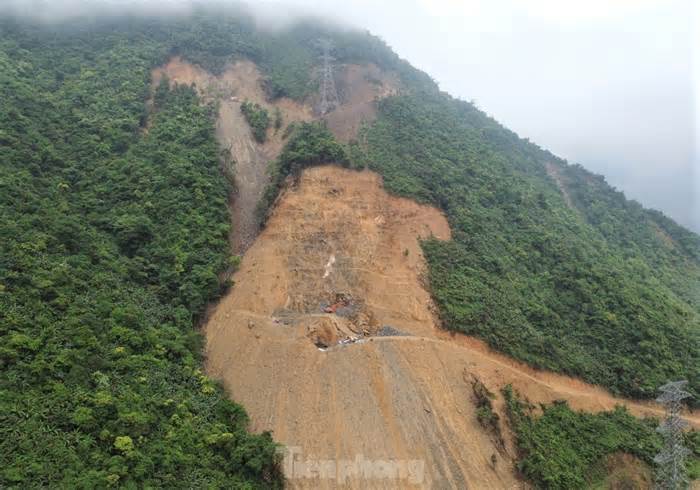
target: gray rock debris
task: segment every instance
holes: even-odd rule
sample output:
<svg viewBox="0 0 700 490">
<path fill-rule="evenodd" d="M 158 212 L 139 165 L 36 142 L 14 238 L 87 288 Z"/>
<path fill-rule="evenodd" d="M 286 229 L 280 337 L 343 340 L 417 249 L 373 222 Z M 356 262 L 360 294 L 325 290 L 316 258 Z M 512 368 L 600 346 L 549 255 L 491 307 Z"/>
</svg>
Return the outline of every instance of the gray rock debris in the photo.
<svg viewBox="0 0 700 490">
<path fill-rule="evenodd" d="M 384 325 L 377 331 L 376 336 L 380 336 L 384 337 L 389 336 L 408 336 L 410 335 L 397 329 L 389 325 Z"/>
</svg>

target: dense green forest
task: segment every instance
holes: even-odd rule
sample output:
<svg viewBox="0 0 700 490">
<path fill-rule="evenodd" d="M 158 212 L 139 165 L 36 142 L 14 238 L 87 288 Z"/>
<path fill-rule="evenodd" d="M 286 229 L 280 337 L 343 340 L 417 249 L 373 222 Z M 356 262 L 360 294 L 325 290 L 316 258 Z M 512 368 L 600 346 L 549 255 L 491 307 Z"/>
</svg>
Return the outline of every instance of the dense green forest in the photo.
<svg viewBox="0 0 700 490">
<path fill-rule="evenodd" d="M 0 349 L 0 486 L 93 488 L 111 485 L 170 487 L 276 487 L 281 485 L 276 447 L 269 434 L 256 435 L 246 432 L 247 415 L 200 371 L 201 338 L 194 328 L 206 304 L 223 292 L 219 277 L 228 265 L 228 185 L 221 172 L 213 127 L 214 107 L 202 106 L 191 87 L 170 91 L 164 82 L 155 91 L 153 113 L 147 112 L 151 69 L 177 54 L 218 73 L 230 59 L 253 59 L 264 71 L 269 95 L 302 98 L 315 89 L 309 66 L 317 54 L 315 40 L 331 27 L 308 22 L 285 33 L 257 32 L 253 19 L 240 10 L 212 11 L 203 8 L 186 17 L 82 19 L 71 23 L 37 24 L 22 19 L 0 18 L 0 336 L 4 341 Z M 337 160 L 345 151 L 320 123 L 295 128 L 280 163 L 283 174 L 318 161 L 318 150 Z M 365 33 L 343 32 L 337 38 L 346 59 L 359 59 L 364 49 L 353 51 L 354 44 L 370 46 L 366 59 L 406 67 L 383 43 Z"/>
<path fill-rule="evenodd" d="M 146 37 L 147 26 L 128 43 L 129 28 L 102 36 L 100 29 L 53 31 L 4 23 L 0 40 L 0 332 L 0 487 L 98 488 L 108 486 L 267 488 L 281 486 L 275 446 L 269 434 L 248 434 L 246 413 L 200 372 L 200 339 L 192 326 L 208 301 L 220 294 L 219 275 L 228 261 L 228 185 L 219 168 L 219 149 L 213 135 L 214 108 L 201 105 L 192 89 L 159 87 L 147 131 L 145 127 L 150 68 L 162 61 L 167 47 Z"/>
<path fill-rule="evenodd" d="M 578 165 L 570 165 L 500 126 L 472 105 L 440 93 L 430 78 L 398 58 L 381 40 L 364 33 L 306 21 L 280 32 L 258 31 L 252 18 L 239 11 L 204 11 L 184 17 L 129 17 L 46 25 L 10 18 L 0 19 L 0 339 L 0 487 L 226 487 L 270 488 L 282 485 L 271 435 L 247 433 L 247 415 L 201 372 L 201 339 L 195 328 L 207 304 L 223 292 L 220 276 L 229 263 L 228 183 L 222 175 L 214 132 L 214 107 L 201 104 L 192 88 L 159 86 L 148 111 L 150 71 L 176 53 L 216 73 L 231 59 L 250 58 L 263 70 L 268 96 L 304 99 L 317 88 L 311 71 L 318 56 L 317 38 L 332 37 L 339 62 L 373 62 L 400 75 L 403 94 L 380 101 L 378 118 L 348 147 L 338 144 L 322 122 L 287 127 L 288 145 L 271 167 L 273 180 L 260 207 L 262 220 L 285 180 L 305 166 L 328 161 L 380 171 L 390 191 L 439 206 L 450 219 L 454 240 L 424 242 L 431 286 L 446 327 L 482 337 L 494 347 L 535 366 L 572 374 L 629 396 L 649 397 L 668 379 L 687 378 L 697 401 L 700 390 L 700 239 L 660 213 L 642 208 Z M 635 453 L 646 459 L 653 446 L 642 424 L 622 412 L 595 416 L 572 415 L 559 404 L 520 430 L 522 434 L 552 434 L 554 424 L 608 431 L 612 440 L 629 428 L 644 444 Z M 547 163 L 556 167 L 572 206 L 546 171 Z M 524 463 L 531 479 L 546 478 L 535 463 Z M 577 483 L 578 472 L 556 481 Z M 628 449 L 626 435 L 613 446 Z"/>
<path fill-rule="evenodd" d="M 649 465 L 653 465 L 653 458 L 661 448 L 662 443 L 660 435 L 654 431 L 659 421 L 652 419 L 638 420 L 629 414 L 624 407 L 618 407 L 613 411 L 594 414 L 572 411 L 565 402 L 558 402 L 542 407 L 541 415 L 533 415 L 533 408 L 518 397 L 509 384 L 503 389 L 509 421 L 514 430 L 521 459 L 518 469 L 539 488 L 567 490 L 571 489 L 588 488 L 606 475 L 602 465 L 605 457 L 619 452 L 634 455 Z"/>
<path fill-rule="evenodd" d="M 656 430 L 660 421 L 654 418 L 636 419 L 623 406 L 617 406 L 614 410 L 595 414 L 573 410 L 563 401 L 541 406 L 539 410 L 522 399 L 508 384 L 502 390 L 510 425 L 515 433 L 517 447 L 520 454 L 519 471 L 539 488 L 560 489 L 592 488 L 603 480 L 607 472 L 604 464 L 606 457 L 622 453 L 635 456 L 653 469 L 655 465 L 653 459 L 663 445 L 661 436 Z M 690 480 L 700 477 L 698 466 L 700 462 L 700 432 L 693 430 L 686 433 L 684 445 L 691 451 L 687 466 Z"/>
<path fill-rule="evenodd" d="M 453 229 L 453 241 L 426 240 L 423 247 L 429 264 L 430 283 L 446 327 L 482 337 L 494 347 L 535 366 L 575 375 L 630 397 L 653 397 L 657 387 L 670 379 L 689 379 L 696 398 L 700 385 L 700 304 L 697 297 L 700 290 L 700 238 L 657 212 L 646 210 L 606 185 L 602 178 L 567 164 L 507 130 L 470 104 L 442 94 L 420 92 L 381 100 L 378 120 L 364 130 L 356 147 L 369 166 L 383 174 L 388 190 L 436 205 L 445 211 Z M 569 208 L 560 190 L 546 172 L 547 163 L 561 167 L 575 208 Z"/>
<path fill-rule="evenodd" d="M 268 111 L 257 103 L 253 103 L 249 101 L 244 101 L 241 105 L 241 110 L 252 131 L 254 137 L 257 142 L 261 143 L 265 142 L 267 130 L 270 125 L 270 117 Z"/>
</svg>

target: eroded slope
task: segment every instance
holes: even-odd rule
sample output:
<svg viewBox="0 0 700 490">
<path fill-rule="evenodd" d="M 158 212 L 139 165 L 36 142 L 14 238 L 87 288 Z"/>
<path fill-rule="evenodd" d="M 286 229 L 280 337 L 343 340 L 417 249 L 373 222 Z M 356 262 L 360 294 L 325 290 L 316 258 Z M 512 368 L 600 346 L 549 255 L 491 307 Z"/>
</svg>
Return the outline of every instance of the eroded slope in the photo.
<svg viewBox="0 0 700 490">
<path fill-rule="evenodd" d="M 357 136 L 359 130 L 362 124 L 374 121 L 376 117 L 376 100 L 397 94 L 400 86 L 398 78 L 395 74 L 386 72 L 380 69 L 374 64 L 360 65 L 347 64 L 340 67 L 336 75 L 339 95 L 341 105 L 325 116 L 329 128 L 340 141 L 346 142 Z"/>
<path fill-rule="evenodd" d="M 273 430 L 278 441 L 301 450 L 306 457 L 353 460 L 357 453 L 370 460 L 424 460 L 427 481 L 463 485 L 470 476 L 484 471 L 494 450 L 486 435 L 475 427 L 467 385 L 462 380 L 463 363 L 441 363 L 439 343 L 378 340 L 374 337 L 348 344 L 338 344 L 344 337 L 370 335 L 387 324 L 417 339 L 431 335 L 434 328 L 431 299 L 419 282 L 423 263 L 417 238 L 432 235 L 445 240 L 450 236 L 446 220 L 437 210 L 385 194 L 376 173 L 353 172 L 334 167 L 322 167 L 305 170 L 297 187 L 287 191 L 261 235 L 245 256 L 231 293 L 222 301 L 206 327 L 209 373 L 222 378 L 233 396 L 245 405 L 252 417 L 253 427 Z M 488 470 L 477 480 L 488 487 L 499 488 L 514 481 L 509 466 Z M 347 314 L 323 312 L 340 294 L 347 299 Z M 315 480 L 291 480 L 295 484 L 336 486 L 337 481 Z M 381 480 L 352 479 L 357 488 L 383 484 Z M 319 330 L 324 330 L 328 350 L 317 347 Z"/>
<path fill-rule="evenodd" d="M 228 66 L 221 75 L 213 75 L 197 65 L 192 64 L 179 57 L 174 57 L 168 63 L 152 71 L 152 87 L 155 88 L 165 75 L 172 84 L 194 85 L 205 102 L 218 102 L 219 110 L 216 127 L 216 136 L 221 146 L 229 153 L 235 182 L 235 191 L 231 202 L 233 232 L 231 238 L 234 253 L 241 254 L 251 245 L 259 230 L 256 208 L 269 181 L 267 172 L 268 164 L 279 155 L 285 142 L 285 127 L 293 122 L 309 121 L 320 116 L 312 109 L 318 104 L 313 96 L 304 102 L 300 102 L 284 97 L 269 101 L 263 89 L 263 76 L 255 64 L 247 60 L 240 60 Z M 395 74 L 385 72 L 372 64 L 362 65 L 346 64 L 339 67 L 336 75 L 341 104 L 324 117 L 330 129 L 339 140 L 348 141 L 356 136 L 362 123 L 371 122 L 376 116 L 376 100 L 397 93 L 399 82 Z M 268 128 L 266 141 L 261 144 L 256 141 L 240 109 L 241 104 L 246 101 L 256 103 L 267 109 L 272 117 L 278 109 L 282 116 L 282 129 Z"/>
<path fill-rule="evenodd" d="M 619 402 L 601 389 L 561 376 L 539 372 L 491 351 L 479 341 L 439 330 L 433 304 L 422 283 L 423 259 L 417 238 L 433 235 L 446 240 L 451 236 L 446 220 L 437 210 L 386 195 L 377 174 L 324 167 L 306 170 L 297 185 L 286 190 L 259 240 L 255 208 L 267 183 L 266 164 L 278 155 L 284 143 L 281 133 L 270 129 L 265 144 L 256 143 L 239 107 L 246 99 L 283 114 L 284 123 L 314 119 L 312 99 L 306 105 L 286 99 L 267 101 L 262 86 L 262 76 L 253 63 L 239 60 L 218 77 L 177 58 L 154 72 L 154 85 L 165 74 L 174 83 L 194 84 L 207 101 L 218 100 L 217 139 L 231 154 L 237 190 L 232 202 L 234 254 L 246 252 L 232 290 L 215 309 L 206 327 L 209 374 L 223 379 L 233 398 L 247 406 L 254 430 L 272 430 L 277 440 L 299 452 L 296 467 L 286 467 L 292 486 L 329 487 L 344 485 L 358 488 L 407 486 L 500 488 L 522 486 L 514 475 L 514 449 L 507 430 L 501 422 L 503 444 L 478 425 L 470 380 L 477 378 L 494 394 L 508 382 L 534 403 L 566 398 L 573 408 L 592 410 L 610 409 Z M 341 105 L 325 116 L 331 130 L 342 141 L 353 139 L 362 123 L 375 119 L 375 100 L 398 91 L 396 80 L 372 66 L 345 65 L 337 72 Z M 421 463 L 387 479 L 376 473 L 322 476 L 304 461 L 353 461 L 359 454 L 364 461 Z M 634 414 L 659 413 L 655 406 L 625 402 Z M 505 421 L 501 398 L 494 407 Z"/>
<path fill-rule="evenodd" d="M 417 238 L 431 235 L 444 240 L 451 236 L 446 220 L 437 210 L 386 194 L 377 175 L 329 166 L 306 169 L 297 185 L 286 191 L 262 233 L 248 251 L 234 279 L 235 285 L 217 307 L 205 328 L 209 374 L 222 379 L 234 399 L 243 403 L 251 416 L 253 430 L 272 430 L 277 441 L 301 451 L 301 459 L 353 460 L 358 454 L 368 460 L 424 461 L 423 486 L 438 487 L 510 488 L 518 485 L 513 466 L 514 453 L 505 429 L 506 446 L 500 447 L 477 422 L 470 381 L 475 375 L 494 393 L 508 382 L 535 403 L 567 398 L 573 408 L 592 410 L 610 409 L 626 401 L 613 398 L 603 390 L 566 377 L 536 371 L 492 352 L 474 339 L 441 331 L 432 313 L 432 303 L 420 280 L 424 264 Z M 356 488 L 395 488 L 398 481 L 356 476 L 345 482 Z M 292 478 L 291 485 L 337 487 L 337 480 Z M 626 403 L 634 414 L 659 413 L 653 405 Z M 389 336 L 381 336 L 387 325 L 393 328 Z M 495 408 L 504 415 L 499 401 Z"/>
<path fill-rule="evenodd" d="M 268 162 L 276 158 L 284 145 L 283 130 L 268 129 L 266 141 L 262 144 L 255 141 L 249 126 L 240 110 L 240 105 L 247 100 L 259 104 L 267 109 L 272 116 L 277 109 L 281 112 L 284 125 L 297 121 L 307 121 L 313 118 L 311 107 L 285 98 L 276 99 L 273 103 L 268 101 L 262 88 L 262 76 L 255 64 L 249 61 L 238 61 L 230 66 L 218 77 L 197 66 L 175 57 L 165 65 L 155 70 L 152 75 L 153 85 L 157 85 L 163 76 L 167 76 L 172 84 L 194 85 L 206 101 L 218 101 L 219 111 L 216 127 L 216 136 L 221 146 L 229 152 L 235 178 L 235 191 L 232 197 L 232 244 L 235 253 L 241 254 L 250 246 L 257 235 L 258 227 L 255 211 L 268 181 L 267 170 Z"/>
</svg>

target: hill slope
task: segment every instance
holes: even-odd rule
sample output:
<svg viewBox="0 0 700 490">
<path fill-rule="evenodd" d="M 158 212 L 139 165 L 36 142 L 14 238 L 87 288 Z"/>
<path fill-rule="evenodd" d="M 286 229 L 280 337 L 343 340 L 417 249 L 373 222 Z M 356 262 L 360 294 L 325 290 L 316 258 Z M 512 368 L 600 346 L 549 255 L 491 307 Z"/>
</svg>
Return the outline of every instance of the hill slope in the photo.
<svg viewBox="0 0 700 490">
<path fill-rule="evenodd" d="M 449 217 L 455 238 L 448 244 L 425 243 L 433 294 L 439 303 L 446 327 L 485 338 L 495 348 L 536 366 L 577 375 L 628 396 L 650 397 L 665 379 L 689 378 L 695 391 L 698 386 L 699 347 L 698 298 L 700 271 L 698 264 L 698 237 L 656 212 L 645 210 L 608 187 L 603 180 L 578 167 L 573 167 L 512 134 L 468 104 L 440 95 L 423 94 L 382 100 L 377 121 L 363 134 L 368 163 L 383 174 L 388 190 L 438 205 Z M 558 181 L 546 173 L 554 165 L 566 177 Z"/>
<path fill-rule="evenodd" d="M 524 484 L 517 479 L 517 451 L 508 434 L 506 409 L 500 396 L 494 396 L 494 411 L 501 420 L 493 434 L 480 425 L 472 385 L 474 379 L 494 394 L 508 383 L 532 403 L 548 403 L 565 398 L 574 409 L 593 411 L 610 410 L 622 403 L 636 415 L 662 415 L 661 408 L 612 397 L 605 391 L 575 380 L 531 369 L 495 353 L 479 342 L 461 335 L 453 336 L 438 327 L 434 306 L 420 280 L 425 267 L 418 239 L 432 236 L 440 244 L 452 236 L 446 219 L 434 208 L 387 195 L 377 175 L 368 171 L 356 172 L 331 165 L 305 169 L 297 185 L 284 191 L 262 233 L 244 256 L 233 287 L 213 311 L 205 327 L 208 373 L 223 380 L 228 391 L 249 410 L 254 430 L 270 430 L 290 451 L 284 466 L 291 488 L 519 488 Z M 353 462 L 358 454 L 366 462 L 393 461 L 416 465 L 414 472 L 394 473 L 385 480 L 372 471 L 314 472 L 309 465 L 326 460 Z M 652 430 L 643 426 L 634 437 L 634 422 L 620 432 L 631 436 L 635 444 L 624 443 L 628 453 L 644 449 L 647 463 L 655 440 Z M 333 314 L 324 305 L 333 304 L 341 294 L 348 304 Z M 571 478 L 555 488 L 572 488 Z M 700 427 L 700 418 L 688 419 Z M 619 429 L 619 420 L 610 424 Z"/>
<path fill-rule="evenodd" d="M 282 32 L 260 31 L 244 12 L 201 9 L 189 17 L 108 19 L 40 26 L 21 19 L 0 19 L 0 295 L 0 432 L 0 486 L 99 486 L 109 484 L 168 486 L 281 486 L 272 437 L 247 433 L 247 416 L 198 370 L 200 337 L 193 330 L 208 304 L 222 293 L 225 271 L 235 266 L 227 239 L 242 253 L 255 238 L 254 201 L 263 195 L 263 212 L 288 185 L 284 179 L 311 164 L 335 161 L 380 172 L 389 191 L 433 205 L 444 214 L 452 230 L 450 242 L 432 239 L 406 248 L 409 263 L 424 252 L 431 292 L 446 328 L 480 336 L 495 348 L 532 365 L 574 375 L 629 396 L 648 397 L 666 379 L 686 377 L 698 395 L 699 238 L 657 212 L 646 210 L 580 167 L 570 165 L 513 134 L 470 105 L 440 93 L 429 78 L 397 58 L 385 44 L 370 35 L 307 21 Z M 196 64 L 209 82 L 225 80 L 232 61 L 255 69 L 237 93 L 272 110 L 282 108 L 284 125 L 263 147 L 251 142 L 226 85 L 214 87 L 223 93 L 152 83 L 152 73 L 176 57 Z M 342 106 L 327 117 L 330 128 L 349 145 L 339 145 L 314 125 L 298 132 L 289 122 L 310 120 L 317 97 L 317 38 L 333 38 L 342 75 L 338 85 Z M 267 192 L 257 189 L 241 202 L 223 177 L 246 166 Z M 401 340 L 390 346 L 350 346 L 368 354 L 416 357 L 414 342 Z M 432 320 L 418 315 L 412 328 L 434 332 Z M 470 474 L 457 454 L 449 474 Z M 269 181 L 260 165 L 279 156 Z M 459 374 L 449 365 L 439 378 L 450 384 Z M 413 288 L 405 294 L 420 304 L 428 293 Z M 453 347 L 437 347 L 425 356 L 438 358 Z M 228 111 L 234 124 L 221 126 L 221 114 Z M 444 415 L 461 428 L 473 423 Z M 228 201 L 233 201 L 234 229 L 230 227 Z M 324 326 L 322 342 L 337 340 Z M 497 469 L 498 479 L 512 479 L 512 473 Z M 397 321 L 407 322 L 402 302 Z M 315 357 L 320 351 L 304 338 Z"/>
</svg>

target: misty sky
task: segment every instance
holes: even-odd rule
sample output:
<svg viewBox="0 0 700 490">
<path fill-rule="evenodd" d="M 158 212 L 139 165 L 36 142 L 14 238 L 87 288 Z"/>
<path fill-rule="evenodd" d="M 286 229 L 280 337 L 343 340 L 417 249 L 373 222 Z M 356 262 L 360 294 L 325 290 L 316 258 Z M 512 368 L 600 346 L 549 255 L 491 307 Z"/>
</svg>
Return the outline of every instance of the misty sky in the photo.
<svg viewBox="0 0 700 490">
<path fill-rule="evenodd" d="M 432 76 L 446 92 L 467 100 L 474 99 L 479 107 L 510 128 L 560 156 L 606 176 L 608 182 L 649 207 L 659 208 L 681 223 L 700 232 L 700 197 L 700 171 L 693 172 L 698 163 L 697 115 L 698 63 L 693 66 L 693 46 L 700 46 L 699 8 L 693 13 L 693 0 L 597 0 L 575 1 L 547 0 L 350 0 L 346 1 L 276 0 L 281 3 L 301 5 L 366 28 L 383 38 L 403 57 Z"/>
<path fill-rule="evenodd" d="M 279 5 L 292 6 L 367 29 L 383 38 L 398 54 L 432 76 L 446 92 L 467 100 L 475 100 L 478 106 L 508 127 L 558 155 L 606 176 L 608 182 L 649 207 L 661 209 L 679 222 L 700 232 L 700 153 L 697 118 L 700 113 L 700 63 L 699 58 L 700 40 L 700 7 L 694 8 L 695 0 L 269 0 L 250 3 L 262 6 L 263 20 L 286 21 L 290 10 Z M 0 15 L 3 3 L 30 12 L 43 12 L 52 17 L 58 12 L 69 14 L 91 0 L 54 0 L 45 4 L 52 8 L 36 8 L 37 0 L 0 0 Z M 114 3 L 114 11 L 128 5 L 158 11 L 182 7 L 188 0 L 124 0 Z"/>
</svg>

